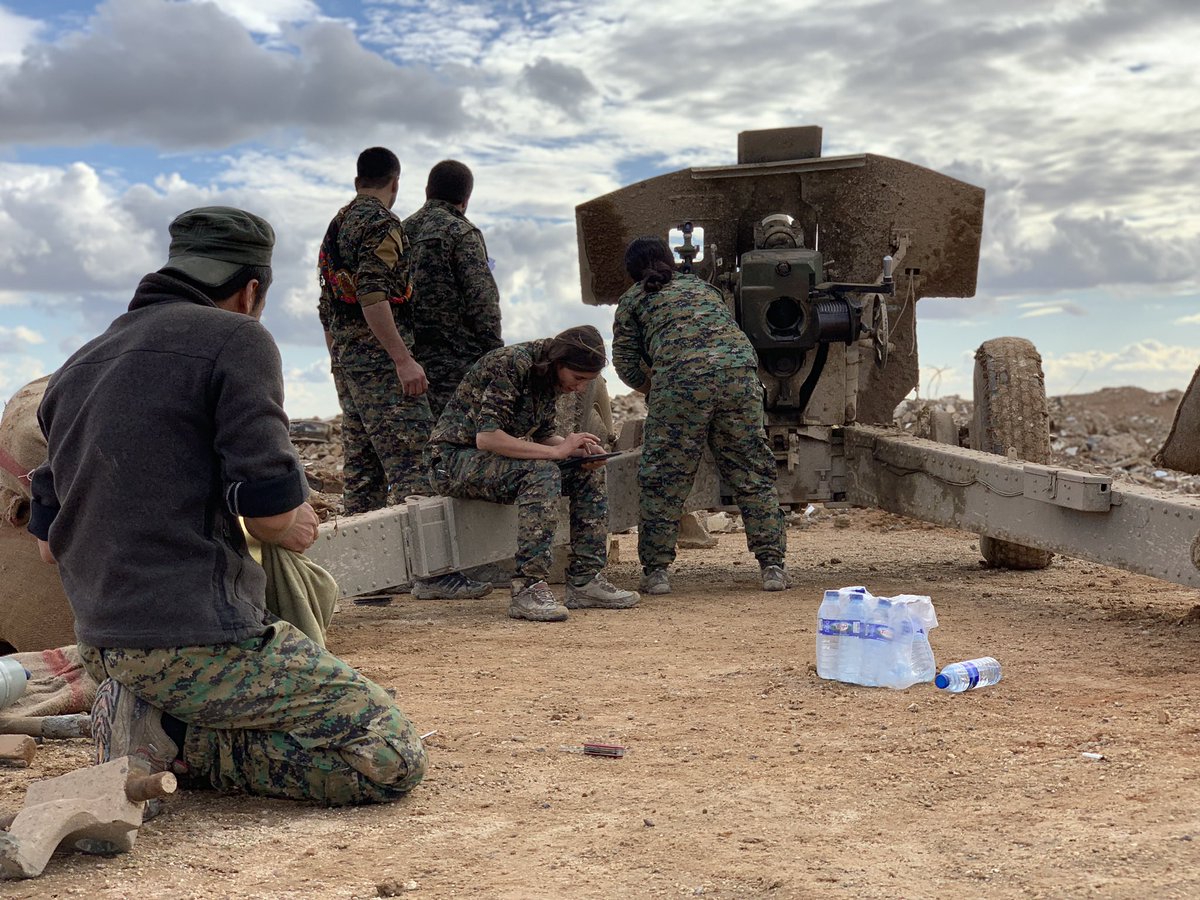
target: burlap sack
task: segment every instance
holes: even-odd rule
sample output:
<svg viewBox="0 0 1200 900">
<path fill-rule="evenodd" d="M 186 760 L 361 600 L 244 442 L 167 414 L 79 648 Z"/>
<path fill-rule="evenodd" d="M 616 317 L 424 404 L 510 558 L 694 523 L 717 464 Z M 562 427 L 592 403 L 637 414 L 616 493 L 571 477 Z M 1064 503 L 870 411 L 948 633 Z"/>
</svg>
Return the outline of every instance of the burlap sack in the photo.
<svg viewBox="0 0 1200 900">
<path fill-rule="evenodd" d="M 0 521 L 0 653 L 5 644 L 17 651 L 45 650 L 75 643 L 73 615 L 65 595 L 56 567 L 41 561 L 35 539 L 22 527 L 18 529 Z"/>
<path fill-rule="evenodd" d="M 0 650 L 6 646 L 18 651 L 38 651 L 75 643 L 73 617 L 55 567 L 41 561 L 34 538 L 25 530 L 29 508 L 29 485 L 0 467 Z M 37 422 L 36 414 L 48 381 L 47 375 L 23 387 L 9 400 L 0 419 L 0 445 L 28 472 L 46 460 L 47 446 Z"/>
<path fill-rule="evenodd" d="M 8 401 L 0 418 L 0 446 L 24 471 L 29 472 L 46 460 L 47 445 L 38 425 L 36 414 L 50 376 L 46 376 L 24 386 Z M 0 465 L 0 518 L 12 525 L 23 526 L 28 519 L 29 485 Z"/>
</svg>

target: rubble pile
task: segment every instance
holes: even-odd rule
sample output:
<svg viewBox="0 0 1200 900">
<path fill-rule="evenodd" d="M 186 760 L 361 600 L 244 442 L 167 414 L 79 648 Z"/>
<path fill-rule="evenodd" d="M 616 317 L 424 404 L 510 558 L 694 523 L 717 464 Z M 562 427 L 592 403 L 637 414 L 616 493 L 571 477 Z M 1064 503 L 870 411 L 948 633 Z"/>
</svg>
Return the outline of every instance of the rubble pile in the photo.
<svg viewBox="0 0 1200 900">
<path fill-rule="evenodd" d="M 614 432 L 619 434 L 621 425 L 626 419 L 645 417 L 647 413 L 647 408 L 644 395 L 636 392 L 631 392 L 610 398 Z"/>
<path fill-rule="evenodd" d="M 1096 392 L 1049 398 L 1052 464 L 1113 477 L 1115 483 L 1138 484 L 1186 494 L 1200 494 L 1200 477 L 1157 467 L 1151 460 L 1167 437 L 1182 391 L 1153 392 L 1134 387 L 1107 388 Z M 341 415 L 330 419 L 309 419 L 292 422 L 292 436 L 314 491 L 311 501 L 322 520 L 341 514 L 342 466 Z M 951 415 L 965 445 L 974 404 L 954 394 L 934 400 L 906 398 L 894 412 L 894 423 L 905 432 L 920 434 L 931 410 L 941 410 Z M 610 398 L 615 432 L 619 432 L 622 421 L 646 415 L 645 397 L 635 392 Z"/>
<path fill-rule="evenodd" d="M 291 437 L 305 470 L 312 492 L 309 499 L 322 522 L 345 511 L 342 504 L 343 474 L 342 416 L 338 415 L 330 419 L 310 419 L 294 420 L 291 424 Z"/>
<path fill-rule="evenodd" d="M 1115 483 L 1137 484 L 1187 494 L 1200 493 L 1200 477 L 1158 467 L 1152 459 L 1167 437 L 1182 390 L 1153 392 L 1134 387 L 1105 388 L 1092 393 L 1067 395 L 1048 398 L 1051 439 L 1051 462 L 1057 465 L 1113 477 Z M 925 410 L 938 409 L 950 413 L 964 438 L 973 413 L 973 403 L 955 395 L 934 400 L 906 399 L 896 408 L 895 419 L 897 426 L 911 433 L 919 433 Z"/>
</svg>

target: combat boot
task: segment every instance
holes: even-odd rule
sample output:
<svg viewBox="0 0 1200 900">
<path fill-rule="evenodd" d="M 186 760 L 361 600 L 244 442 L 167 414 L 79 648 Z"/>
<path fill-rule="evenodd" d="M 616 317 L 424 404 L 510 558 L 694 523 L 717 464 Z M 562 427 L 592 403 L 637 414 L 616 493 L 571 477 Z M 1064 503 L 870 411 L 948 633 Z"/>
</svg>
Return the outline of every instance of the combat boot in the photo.
<svg viewBox="0 0 1200 900">
<path fill-rule="evenodd" d="M 512 597 L 507 613 L 509 617 L 539 622 L 554 622 L 567 620 L 569 614 L 567 608 L 559 603 L 553 592 L 544 580 L 538 580 L 519 588 L 514 582 Z"/>
<path fill-rule="evenodd" d="M 767 565 L 762 567 L 762 582 L 764 591 L 781 591 L 791 587 L 791 581 L 784 568 L 783 565 Z"/>
<path fill-rule="evenodd" d="M 641 598 L 637 592 L 619 589 L 613 585 L 601 574 L 597 573 L 591 580 L 582 586 L 577 586 L 567 583 L 565 605 L 568 609 L 587 608 L 624 609 L 634 607 Z"/>
<path fill-rule="evenodd" d="M 411 590 L 412 597 L 420 600 L 441 599 L 478 599 L 490 593 L 493 586 L 487 582 L 474 581 L 458 571 L 430 578 L 414 580 Z"/>
<path fill-rule="evenodd" d="M 671 593 L 669 577 L 666 569 L 654 569 L 642 575 L 639 584 L 639 590 L 645 593 L 655 595 L 663 595 Z"/>
<path fill-rule="evenodd" d="M 100 685 L 92 710 L 91 721 L 96 765 L 127 756 L 139 757 L 151 773 L 172 771 L 180 749 L 162 727 L 162 711 L 140 698 L 110 676 Z"/>
</svg>

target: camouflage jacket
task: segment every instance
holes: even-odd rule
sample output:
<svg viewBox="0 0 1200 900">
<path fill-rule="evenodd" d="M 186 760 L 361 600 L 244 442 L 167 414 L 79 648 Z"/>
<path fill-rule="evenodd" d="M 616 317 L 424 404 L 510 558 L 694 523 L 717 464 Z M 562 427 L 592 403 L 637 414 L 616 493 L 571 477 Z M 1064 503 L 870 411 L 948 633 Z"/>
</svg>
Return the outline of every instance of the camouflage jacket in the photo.
<svg viewBox="0 0 1200 900">
<path fill-rule="evenodd" d="M 337 237 L 339 253 L 345 266 L 353 275 L 358 304 L 349 304 L 335 298 L 327 285 L 322 285 L 319 303 L 319 314 L 322 325 L 333 337 L 333 358 L 335 365 L 356 369 L 392 368 L 394 364 L 364 319 L 361 307 L 389 301 L 391 297 L 404 297 L 410 294 L 408 241 L 401 221 L 376 198 L 359 194 L 337 214 L 342 218 Z M 411 348 L 414 342 L 412 327 L 412 303 L 389 304 L 400 335 Z"/>
<path fill-rule="evenodd" d="M 544 352 L 548 339 L 509 345 L 490 352 L 474 365 L 463 379 L 432 432 L 429 443 L 474 448 L 476 435 L 482 431 L 502 430 L 512 436 L 540 442 L 555 434 L 556 392 L 553 387 L 539 391 L 532 378 L 534 363 Z"/>
<path fill-rule="evenodd" d="M 414 325 L 416 341 L 415 353 L 419 361 L 450 358 L 460 362 L 463 373 L 482 355 L 503 345 L 498 290 L 489 266 L 485 243 L 479 230 L 453 204 L 432 198 L 403 223 L 411 244 L 411 271 L 414 288 Z"/>
<path fill-rule="evenodd" d="M 749 339 L 739 327 L 719 291 L 695 275 L 677 274 L 661 290 L 648 294 L 637 283 L 621 296 L 615 316 L 611 360 L 620 379 L 631 388 L 641 387 L 652 369 L 658 374 L 740 367 L 758 367 L 757 355 Z"/>
</svg>

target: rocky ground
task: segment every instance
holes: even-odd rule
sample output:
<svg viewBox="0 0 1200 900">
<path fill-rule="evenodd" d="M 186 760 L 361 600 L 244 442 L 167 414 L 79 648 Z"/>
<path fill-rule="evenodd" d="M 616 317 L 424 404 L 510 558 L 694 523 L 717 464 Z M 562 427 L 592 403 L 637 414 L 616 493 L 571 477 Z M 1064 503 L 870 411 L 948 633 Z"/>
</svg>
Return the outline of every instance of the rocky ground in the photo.
<svg viewBox="0 0 1200 900">
<path fill-rule="evenodd" d="M 109 859 L 61 852 L 37 881 L 0 883 L 5 898 L 281 898 L 610 898 L 614 897 L 845 898 L 1045 897 L 1188 898 L 1200 895 L 1200 596 L 1196 591 L 1060 556 L 1043 572 L 983 569 L 975 537 L 872 510 L 817 510 L 791 519 L 788 558 L 794 589 L 765 595 L 741 534 L 722 534 L 715 550 L 681 550 L 671 593 L 624 612 L 576 611 L 567 623 L 543 625 L 508 620 L 500 593 L 474 602 L 422 602 L 400 594 L 383 606 L 344 601 L 330 631 L 330 647 L 395 693 L 427 739 L 431 767 L 425 783 L 399 804 L 345 810 L 187 792 L 142 830 L 133 853 Z M 992 688 L 950 696 L 925 683 L 897 692 L 825 682 L 814 673 L 814 620 L 823 589 L 861 583 L 882 595 L 907 592 L 932 596 L 940 622 L 930 637 L 939 664 L 986 654 L 1002 660 L 1005 678 Z M 1156 476 L 1148 461 L 1171 420 L 1172 397 L 1123 389 L 1055 401 L 1055 441 L 1060 457 L 1184 491 L 1190 480 Z M 45 743 L 31 768 L 0 770 L 0 806 L 16 808 L 29 781 L 77 768 L 87 761 L 85 742 Z M 620 585 L 636 583 L 636 535 L 617 535 L 608 575 Z M 585 741 L 624 746 L 621 759 L 593 758 L 577 752 Z M 313 467 L 325 473 L 333 457 L 316 454 Z"/>
</svg>

